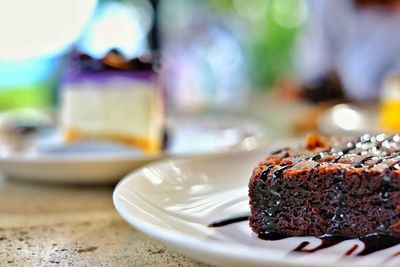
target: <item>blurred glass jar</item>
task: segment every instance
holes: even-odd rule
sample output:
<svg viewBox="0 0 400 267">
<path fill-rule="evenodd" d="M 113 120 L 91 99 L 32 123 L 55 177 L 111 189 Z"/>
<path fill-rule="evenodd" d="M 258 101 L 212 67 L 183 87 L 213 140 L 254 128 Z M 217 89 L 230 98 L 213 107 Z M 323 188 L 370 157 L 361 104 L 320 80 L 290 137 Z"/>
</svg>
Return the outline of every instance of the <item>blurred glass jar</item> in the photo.
<svg viewBox="0 0 400 267">
<path fill-rule="evenodd" d="M 380 116 L 380 120 L 381 126 L 389 130 L 395 131 L 400 129 L 400 74 L 396 73 L 391 73 L 386 76 L 384 80 L 383 85 L 381 92 Z"/>
</svg>

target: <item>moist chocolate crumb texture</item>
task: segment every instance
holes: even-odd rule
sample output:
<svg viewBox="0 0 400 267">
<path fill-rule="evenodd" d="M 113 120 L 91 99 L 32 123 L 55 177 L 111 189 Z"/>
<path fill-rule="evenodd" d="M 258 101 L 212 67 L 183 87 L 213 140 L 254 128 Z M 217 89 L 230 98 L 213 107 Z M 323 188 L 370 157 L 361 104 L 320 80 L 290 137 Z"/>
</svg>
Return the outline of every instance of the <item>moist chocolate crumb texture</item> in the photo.
<svg viewBox="0 0 400 267">
<path fill-rule="evenodd" d="M 286 148 L 273 152 L 254 169 L 249 184 L 249 192 L 251 212 L 249 219 L 252 230 L 258 234 L 266 234 L 270 233 L 288 236 L 321 236 L 328 235 L 346 238 L 361 238 L 372 234 L 387 235 L 400 238 L 400 135 L 386 135 L 382 134 L 374 136 L 366 134 L 354 139 L 335 137 L 328 140 L 316 135 L 308 136 L 304 146 L 296 148 Z"/>
</svg>

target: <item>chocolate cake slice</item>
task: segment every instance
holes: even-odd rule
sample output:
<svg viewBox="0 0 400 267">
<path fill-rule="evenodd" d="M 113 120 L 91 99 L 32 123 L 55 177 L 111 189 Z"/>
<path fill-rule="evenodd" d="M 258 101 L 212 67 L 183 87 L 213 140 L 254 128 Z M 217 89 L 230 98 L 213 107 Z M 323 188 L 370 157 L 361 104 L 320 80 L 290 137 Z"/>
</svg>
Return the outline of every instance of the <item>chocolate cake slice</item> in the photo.
<svg viewBox="0 0 400 267">
<path fill-rule="evenodd" d="M 328 235 L 346 238 L 361 238 L 372 234 L 387 235 L 400 238 L 400 135 L 387 136 L 383 134 L 375 136 L 366 134 L 356 139 L 332 138 L 328 140 L 316 135 L 310 135 L 307 139 L 304 146 L 297 148 L 285 148 L 271 154 L 256 167 L 249 182 L 249 193 L 251 210 L 250 225 L 253 231 L 258 234 L 276 234 L 286 236 L 321 236 Z"/>
</svg>

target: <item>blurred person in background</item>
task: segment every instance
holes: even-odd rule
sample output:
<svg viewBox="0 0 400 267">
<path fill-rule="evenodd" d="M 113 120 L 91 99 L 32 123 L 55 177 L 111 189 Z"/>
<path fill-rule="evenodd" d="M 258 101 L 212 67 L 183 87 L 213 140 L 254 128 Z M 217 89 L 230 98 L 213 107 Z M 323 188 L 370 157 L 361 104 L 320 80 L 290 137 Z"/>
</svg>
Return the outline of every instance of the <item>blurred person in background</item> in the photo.
<svg viewBox="0 0 400 267">
<path fill-rule="evenodd" d="M 298 77 L 303 85 L 305 97 L 315 102 L 344 97 L 354 101 L 367 101 L 377 99 L 383 78 L 389 73 L 400 71 L 400 36 L 398 32 L 400 28 L 400 0 L 310 0 L 310 16 L 308 22 L 300 36 L 299 43 L 295 55 L 295 64 Z"/>
</svg>

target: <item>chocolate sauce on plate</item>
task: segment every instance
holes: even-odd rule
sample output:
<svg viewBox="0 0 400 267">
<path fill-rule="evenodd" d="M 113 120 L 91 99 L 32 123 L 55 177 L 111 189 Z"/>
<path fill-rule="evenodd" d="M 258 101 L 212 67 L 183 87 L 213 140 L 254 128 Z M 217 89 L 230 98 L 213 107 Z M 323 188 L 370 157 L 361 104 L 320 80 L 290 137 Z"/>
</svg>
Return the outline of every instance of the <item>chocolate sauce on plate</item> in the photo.
<svg viewBox="0 0 400 267">
<path fill-rule="evenodd" d="M 370 254 L 377 251 L 389 248 L 398 244 L 400 244 L 400 239 L 387 235 L 371 234 L 361 238 L 360 239 L 365 245 L 365 247 L 363 251 L 356 255 L 362 256 Z"/>
<path fill-rule="evenodd" d="M 354 252 L 358 247 L 358 245 L 356 244 L 354 245 L 353 246 L 353 247 L 347 251 L 344 255 L 345 256 L 349 256 L 353 254 Z"/>
<path fill-rule="evenodd" d="M 400 244 L 400 238 L 393 237 L 388 235 L 383 235 L 376 233 L 374 233 L 357 239 L 363 242 L 365 246 L 363 250 L 355 256 L 365 256 L 375 252 L 389 248 L 394 246 Z M 321 241 L 320 245 L 312 249 L 307 249 L 307 246 L 311 243 L 308 241 L 304 241 L 299 244 L 292 252 L 311 253 L 334 246 L 344 241 L 349 240 L 349 238 L 344 238 L 339 236 L 329 235 L 325 235 L 318 237 Z M 226 226 L 231 224 L 240 222 L 248 220 L 249 215 L 240 215 L 242 216 L 231 217 L 226 219 L 218 220 L 208 225 L 208 226 L 213 228 Z M 258 235 L 258 238 L 268 241 L 274 241 L 288 238 L 290 237 L 277 233 L 266 232 Z M 351 256 L 358 247 L 357 243 L 344 254 L 344 256 Z M 400 256 L 400 252 L 394 254 L 389 258 Z"/>
<path fill-rule="evenodd" d="M 321 240 L 321 244 L 317 247 L 313 249 L 306 249 L 306 247 L 311 243 L 307 241 L 305 241 L 303 242 L 292 251 L 297 252 L 310 253 L 327 248 L 328 248 L 340 243 L 345 240 L 344 238 L 337 236 L 325 235 L 318 238 Z"/>
<path fill-rule="evenodd" d="M 344 157 L 356 156 L 357 161 L 350 165 L 350 168 L 363 168 L 370 169 L 378 164 L 387 163 L 383 168 L 382 174 L 383 178 L 381 187 L 378 189 L 381 200 L 387 199 L 391 189 L 388 185 L 390 180 L 389 171 L 395 168 L 400 169 L 400 135 L 388 136 L 380 135 L 376 136 L 364 135 L 347 143 L 339 149 L 335 148 L 319 151 L 313 155 L 303 156 L 286 162 L 279 166 L 273 164 L 265 166 L 260 177 L 261 182 L 271 178 L 271 183 L 269 189 L 271 194 L 277 198 L 277 203 L 280 202 L 279 194 L 275 192 L 276 181 L 284 175 L 285 171 L 292 168 L 303 161 L 313 161 L 317 164 L 311 169 L 313 170 L 323 163 L 340 163 Z M 355 244 L 345 252 L 343 256 L 365 256 L 375 252 L 389 248 L 400 244 L 400 238 L 378 233 L 373 233 L 357 239 L 364 244 L 363 250 L 354 255 L 360 245 Z M 306 248 L 310 245 L 310 241 L 303 241 L 291 252 L 307 253 L 312 253 L 329 248 L 349 239 L 333 235 L 325 235 L 318 237 L 321 241 L 320 245 L 314 248 Z M 220 227 L 247 220 L 249 215 L 233 217 L 227 219 L 219 220 L 209 225 L 209 227 Z M 281 240 L 290 237 L 276 233 L 271 232 L 259 234 L 258 238 L 269 241 Z M 340 223 L 343 217 L 339 207 L 332 219 L 335 222 Z M 340 192 L 343 185 L 342 177 L 339 175 L 335 184 Z M 271 153 L 276 155 L 286 152 L 285 157 L 290 155 L 290 150 L 286 148 Z M 400 251 L 393 254 L 389 259 L 400 256 Z M 337 203 L 341 203 L 340 197 Z"/>
<path fill-rule="evenodd" d="M 214 228 L 215 227 L 220 227 L 225 226 L 230 224 L 239 222 L 243 221 L 247 221 L 249 219 L 249 215 L 246 215 L 242 216 L 238 216 L 226 219 L 218 220 L 208 225 L 208 227 Z"/>
<path fill-rule="evenodd" d="M 277 233 L 267 232 L 266 233 L 262 233 L 258 235 L 258 238 L 268 241 L 272 241 L 281 240 L 287 238 L 288 238 L 288 236 Z"/>
</svg>

